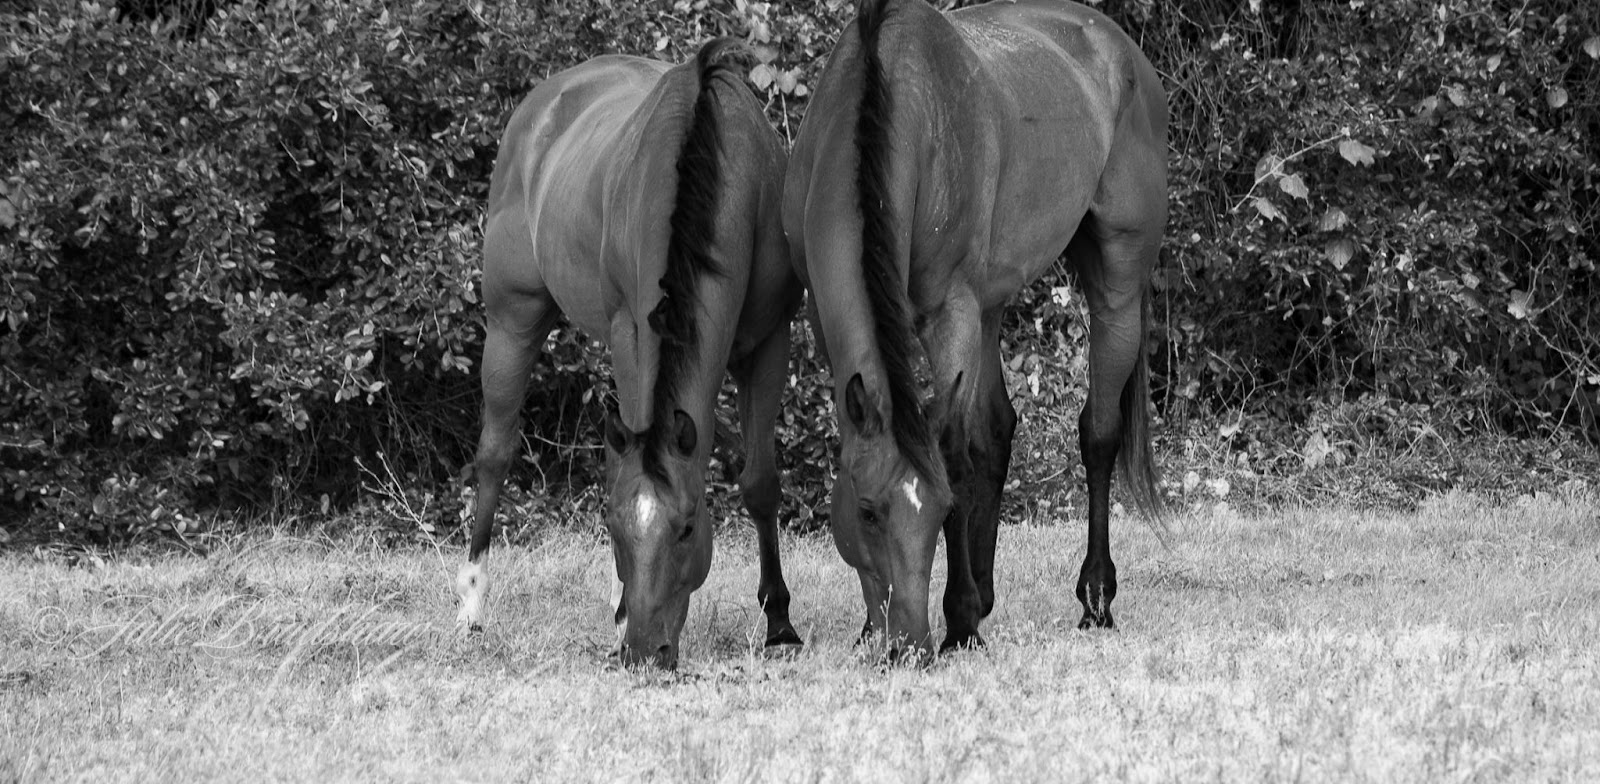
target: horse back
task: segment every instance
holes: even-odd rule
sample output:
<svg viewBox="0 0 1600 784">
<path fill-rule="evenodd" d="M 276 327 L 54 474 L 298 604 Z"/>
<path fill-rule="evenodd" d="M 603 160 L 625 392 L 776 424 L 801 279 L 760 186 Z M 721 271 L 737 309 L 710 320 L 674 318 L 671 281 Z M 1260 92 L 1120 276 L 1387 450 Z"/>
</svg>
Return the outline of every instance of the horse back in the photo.
<svg viewBox="0 0 1600 784">
<path fill-rule="evenodd" d="M 1165 172 L 1167 101 L 1158 73 L 1134 41 L 1117 25 L 1095 9 L 1062 0 L 1025 0 L 1013 3 L 993 3 L 953 12 L 951 19 L 1015 103 L 1020 126 L 1072 125 L 1091 139 L 1070 142 L 1097 160 L 1102 153 L 1112 168 L 1118 157 L 1136 153 L 1150 157 L 1146 164 Z"/>
<path fill-rule="evenodd" d="M 983 181 L 966 184 L 989 203 L 974 205 L 987 223 L 988 236 L 983 238 L 985 277 L 993 299 L 1005 298 L 1044 271 L 1073 237 L 1086 213 L 1117 229 L 1158 230 L 1165 214 L 1166 103 L 1158 74 L 1132 40 L 1108 18 L 1084 5 L 1056 0 L 1023 0 L 1013 3 L 991 3 L 954 11 L 947 17 L 971 55 L 968 67 L 980 70 L 988 86 L 979 116 L 987 119 L 971 130 L 973 147 L 987 152 L 993 159 L 965 169 Z"/>
<path fill-rule="evenodd" d="M 592 334 L 603 334 L 604 298 L 594 284 L 599 276 L 607 238 L 607 191 L 619 158 L 628 142 L 630 119 L 641 107 L 669 65 L 641 58 L 605 55 L 553 75 L 533 89 L 513 113 L 504 132 L 491 181 L 485 240 L 485 297 L 492 309 L 496 293 L 549 294 L 570 319 Z"/>
</svg>

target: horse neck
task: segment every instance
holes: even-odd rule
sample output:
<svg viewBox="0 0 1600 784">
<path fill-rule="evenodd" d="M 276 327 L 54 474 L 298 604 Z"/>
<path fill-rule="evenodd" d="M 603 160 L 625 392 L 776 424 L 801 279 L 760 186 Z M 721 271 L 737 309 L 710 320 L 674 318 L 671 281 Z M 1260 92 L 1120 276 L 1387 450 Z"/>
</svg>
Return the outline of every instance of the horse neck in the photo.
<svg viewBox="0 0 1600 784">
<path fill-rule="evenodd" d="M 861 92 L 853 113 L 855 144 L 846 146 L 839 165 L 816 168 L 812 192 L 855 195 L 851 198 L 825 198 L 820 215 L 807 215 L 807 222 L 821 230 L 808 232 L 808 255 L 827 265 L 812 281 L 839 393 L 858 372 L 875 399 L 887 403 L 896 439 L 905 455 L 929 454 L 914 379 L 919 350 L 911 327 L 917 314 L 912 293 L 920 284 L 912 239 L 928 233 L 929 207 L 928 194 L 960 194 L 956 182 L 970 172 L 953 166 L 937 171 L 928 164 L 941 161 L 939 148 L 946 141 L 933 136 L 929 129 L 957 128 L 970 108 L 961 101 L 964 86 L 950 87 L 949 56 L 955 52 L 958 66 L 970 56 L 950 22 L 924 3 L 894 4 L 877 32 L 876 44 L 858 24 L 855 55 L 846 50 L 843 62 L 859 64 L 835 76 L 834 85 L 859 85 Z M 878 263 L 886 261 L 893 274 L 886 283 L 891 294 L 875 306 L 871 293 Z M 887 104 L 876 101 L 869 86 L 875 58 L 887 95 Z M 971 76 L 972 71 L 958 67 L 957 75 Z"/>
<path fill-rule="evenodd" d="M 738 310 L 737 288 L 728 282 L 744 283 L 742 270 L 726 276 L 702 274 L 693 286 L 691 315 L 697 336 L 683 371 L 673 380 L 665 381 L 662 363 L 666 347 L 650 323 L 650 316 L 664 296 L 661 282 L 667 273 L 669 246 L 673 237 L 672 218 L 679 194 L 675 190 L 679 155 L 691 123 L 699 91 L 698 76 L 692 61 L 669 70 L 636 110 L 619 142 L 608 176 L 606 284 L 617 289 L 618 306 L 611 323 L 615 373 L 625 423 L 640 430 L 671 415 L 671 411 L 654 411 L 662 398 L 693 416 L 704 443 L 709 443 L 710 412 L 721 382 L 722 366 Z M 668 394 L 656 395 L 657 385 L 671 383 Z"/>
</svg>

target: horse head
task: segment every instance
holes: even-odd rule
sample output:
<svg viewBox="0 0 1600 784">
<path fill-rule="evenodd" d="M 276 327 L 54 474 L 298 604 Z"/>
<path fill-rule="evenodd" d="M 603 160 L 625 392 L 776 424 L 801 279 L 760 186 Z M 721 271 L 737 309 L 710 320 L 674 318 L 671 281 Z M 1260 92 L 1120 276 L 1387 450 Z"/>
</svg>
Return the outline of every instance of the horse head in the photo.
<svg viewBox="0 0 1600 784">
<path fill-rule="evenodd" d="M 625 665 L 648 664 L 672 670 L 678 661 L 679 640 L 687 615 L 691 594 L 705 582 L 712 558 L 712 526 L 704 504 L 704 458 L 698 458 L 699 434 L 692 417 L 680 409 L 642 432 L 630 431 L 616 411 L 609 412 L 606 424 L 606 441 L 612 476 L 607 521 L 617 573 L 623 588 L 615 611 L 620 640 L 619 655 Z"/>
<path fill-rule="evenodd" d="M 931 650 L 928 603 L 932 564 L 941 527 L 952 506 L 952 497 L 938 451 L 911 452 L 918 447 L 895 437 L 881 396 L 872 392 L 861 373 L 852 374 L 844 386 L 839 471 L 832 490 L 831 531 L 840 556 L 858 572 L 868 616 L 862 640 L 881 631 L 887 655 L 892 661 L 908 654 L 921 661 Z"/>
</svg>

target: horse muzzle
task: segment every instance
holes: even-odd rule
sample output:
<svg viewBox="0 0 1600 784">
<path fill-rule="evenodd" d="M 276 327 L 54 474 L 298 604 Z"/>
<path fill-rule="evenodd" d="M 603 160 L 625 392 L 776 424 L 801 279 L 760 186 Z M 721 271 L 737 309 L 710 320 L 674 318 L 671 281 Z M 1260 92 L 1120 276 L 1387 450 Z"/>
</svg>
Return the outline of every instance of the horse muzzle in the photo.
<svg viewBox="0 0 1600 784">
<path fill-rule="evenodd" d="M 670 643 L 664 643 L 657 645 L 652 649 L 650 645 L 636 646 L 624 643 L 618 653 L 622 665 L 629 668 L 642 667 L 653 667 L 663 670 L 676 670 L 678 662 L 678 647 Z"/>
</svg>

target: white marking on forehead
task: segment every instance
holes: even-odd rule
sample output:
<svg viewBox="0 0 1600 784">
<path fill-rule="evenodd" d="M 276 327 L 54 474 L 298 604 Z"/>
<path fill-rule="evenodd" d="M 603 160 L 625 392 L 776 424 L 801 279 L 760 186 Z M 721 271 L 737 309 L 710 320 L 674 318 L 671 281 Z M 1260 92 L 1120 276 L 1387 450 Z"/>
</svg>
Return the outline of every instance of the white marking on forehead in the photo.
<svg viewBox="0 0 1600 784">
<path fill-rule="evenodd" d="M 915 511 L 919 513 L 924 505 L 917 492 L 917 488 L 919 483 L 919 477 L 913 476 L 910 481 L 903 484 L 902 489 L 907 499 L 913 506 Z"/>
<path fill-rule="evenodd" d="M 646 489 L 636 497 L 636 507 L 635 524 L 638 530 L 643 531 L 653 526 L 661 516 L 660 512 L 661 506 L 652 490 Z"/>
</svg>

